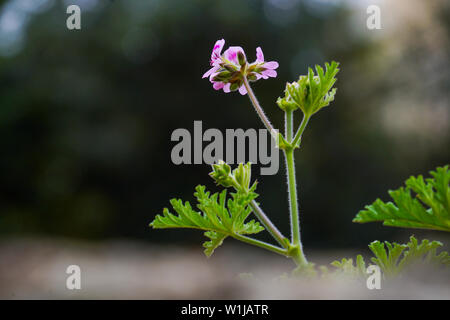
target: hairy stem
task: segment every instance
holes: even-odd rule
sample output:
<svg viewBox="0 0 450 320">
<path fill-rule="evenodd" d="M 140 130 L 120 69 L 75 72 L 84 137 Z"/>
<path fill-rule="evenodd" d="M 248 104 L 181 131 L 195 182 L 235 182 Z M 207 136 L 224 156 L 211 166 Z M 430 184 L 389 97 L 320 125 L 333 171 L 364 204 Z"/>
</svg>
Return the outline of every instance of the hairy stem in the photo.
<svg viewBox="0 0 450 320">
<path fill-rule="evenodd" d="M 301 123 L 298 129 L 292 142 L 292 144 L 294 148 L 298 146 L 303 133 L 308 123 L 310 116 L 306 116 L 306 114 L 303 118 Z"/>
<path fill-rule="evenodd" d="M 287 245 L 284 239 L 286 239 L 265 214 L 255 201 L 252 201 L 250 204 L 256 216 L 266 229 L 274 238 L 278 243 L 284 247 L 288 246 Z M 244 76 L 244 85 L 247 91 L 248 96 L 255 110 L 265 126 L 268 131 L 272 135 L 276 138 L 276 132 L 269 120 L 265 114 L 249 84 L 248 80 Z"/>
<path fill-rule="evenodd" d="M 287 246 L 287 242 L 283 239 L 286 239 L 271 221 L 265 214 L 262 210 L 258 205 L 254 199 L 250 204 L 252 208 L 254 213 L 258 219 L 263 225 L 265 228 L 281 246 L 286 248 Z"/>
<path fill-rule="evenodd" d="M 298 265 L 304 265 L 308 263 L 304 255 L 301 241 L 300 232 L 299 211 L 298 207 L 297 192 L 296 179 L 295 172 L 294 151 L 296 145 L 295 142 L 295 138 L 293 140 L 293 111 L 286 111 L 285 123 L 286 133 L 286 137 L 288 141 L 293 147 L 283 151 L 286 159 L 288 192 L 289 198 L 289 207 L 290 209 L 292 245 L 297 248 L 293 257 Z M 295 137 L 299 139 L 300 140 L 301 135 L 306 127 L 307 121 L 305 116 Z M 300 134 L 297 136 L 300 131 Z"/>
<path fill-rule="evenodd" d="M 292 148 L 284 151 L 286 159 L 288 174 L 288 190 L 289 194 L 292 238 L 292 245 L 287 242 L 283 236 L 254 201 L 250 204 L 255 214 L 263 225 L 269 232 L 288 252 L 280 253 L 290 257 L 300 266 L 306 265 L 307 261 L 303 253 L 300 237 L 299 215 L 297 201 L 297 194 L 295 178 L 295 167 L 293 153 L 296 145 L 299 141 L 308 121 L 308 117 L 305 116 L 296 135 L 293 139 L 293 110 L 286 112 L 286 137 L 288 142 L 292 144 Z M 247 91 L 250 100 L 258 115 L 267 129 L 275 139 L 277 137 L 277 133 L 266 116 L 255 95 L 249 84 L 248 80 L 244 76 L 244 85 Z"/>
<path fill-rule="evenodd" d="M 246 89 L 251 102 L 258 115 L 262 121 L 267 130 L 268 130 L 270 134 L 276 138 L 276 132 L 269 120 L 265 114 L 249 84 L 248 80 L 244 76 L 244 85 Z"/>
<path fill-rule="evenodd" d="M 285 256 L 287 256 L 287 250 L 267 243 L 262 241 L 257 240 L 252 238 L 236 234 L 235 233 L 232 237 L 243 242 L 260 247 L 279 254 Z"/>
<path fill-rule="evenodd" d="M 285 136 L 287 141 L 291 143 L 293 131 L 293 111 L 286 111 L 285 114 Z"/>
</svg>

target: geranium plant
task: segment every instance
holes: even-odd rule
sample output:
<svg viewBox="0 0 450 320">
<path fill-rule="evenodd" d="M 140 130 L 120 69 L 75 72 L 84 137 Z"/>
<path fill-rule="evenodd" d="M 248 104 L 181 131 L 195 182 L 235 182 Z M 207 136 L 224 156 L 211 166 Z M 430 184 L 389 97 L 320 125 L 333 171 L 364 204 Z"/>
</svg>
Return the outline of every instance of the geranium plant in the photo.
<svg viewBox="0 0 450 320">
<path fill-rule="evenodd" d="M 250 101 L 263 124 L 277 142 L 277 146 L 282 150 L 285 158 L 287 171 L 287 188 L 289 203 L 290 237 L 284 236 L 273 223 L 257 201 L 258 195 L 256 191 L 257 183 L 251 181 L 251 164 L 240 163 L 234 170 L 222 160 L 213 165 L 210 175 L 225 190 L 212 194 L 200 185 L 196 187 L 194 195 L 197 201 L 197 209 L 177 198 L 170 201 L 175 214 L 165 208 L 162 215 L 157 215 L 150 225 L 154 228 L 190 228 L 202 230 L 208 239 L 204 244 L 205 254 L 209 256 L 229 237 L 265 249 L 292 259 L 297 266 L 296 270 L 315 273 L 314 263 L 309 263 L 305 255 L 301 240 L 300 218 L 295 169 L 295 155 L 300 146 L 303 134 L 309 122 L 314 115 L 333 101 L 337 90 L 334 86 L 339 69 L 338 62 L 325 63 L 325 69 L 317 65 L 314 70 L 309 67 L 307 75 L 301 75 L 298 80 L 286 84 L 284 95 L 276 100 L 276 104 L 284 113 L 284 134 L 280 133 L 271 123 L 262 108 L 249 83 L 277 76 L 278 61 L 267 62 L 260 46 L 256 50 L 256 61 L 249 63 L 243 48 L 234 46 L 230 47 L 222 53 L 225 43 L 223 39 L 217 41 L 213 48 L 210 61 L 210 69 L 202 76 L 209 79 L 214 89 L 229 93 L 237 91 L 242 95 L 248 95 Z M 449 213 L 450 199 L 448 166 L 433 173 L 435 180 L 424 181 L 422 177 L 408 179 L 407 184 L 408 188 L 390 192 L 397 205 L 379 200 L 357 215 L 354 222 L 384 221 L 386 225 L 405 227 L 427 227 L 433 229 L 449 231 L 450 222 Z M 369 246 L 375 256 L 371 261 L 379 266 L 387 274 L 396 274 L 405 266 L 411 264 L 412 257 L 446 264 L 450 263 L 448 255 L 445 251 L 437 255 L 436 250 L 442 243 L 425 240 L 420 244 L 413 236 L 407 246 L 376 241 Z M 340 272 L 362 274 L 366 268 L 362 256 L 358 256 L 354 267 L 352 259 L 345 259 L 331 263 Z M 255 239 L 251 236 L 264 230 L 268 231 L 277 244 L 272 244 Z M 303 116 L 298 128 L 294 128 L 294 117 L 297 113 Z M 416 192 L 419 200 L 410 198 L 410 188 Z M 421 201 L 431 208 L 426 209 L 422 206 Z"/>
</svg>

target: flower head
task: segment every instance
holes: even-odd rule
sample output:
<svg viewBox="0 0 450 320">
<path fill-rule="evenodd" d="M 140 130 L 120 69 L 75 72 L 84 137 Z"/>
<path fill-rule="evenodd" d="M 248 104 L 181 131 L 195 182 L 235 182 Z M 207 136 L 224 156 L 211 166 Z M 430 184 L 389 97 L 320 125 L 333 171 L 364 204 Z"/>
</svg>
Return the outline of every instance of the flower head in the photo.
<svg viewBox="0 0 450 320">
<path fill-rule="evenodd" d="M 225 93 L 238 90 L 244 96 L 247 92 L 244 82 L 245 77 L 249 81 L 253 82 L 262 78 L 266 79 L 277 76 L 276 68 L 280 65 L 275 61 L 266 62 L 261 47 L 256 48 L 256 59 L 252 64 L 248 64 L 244 50 L 238 46 L 229 47 L 222 55 L 222 50 L 226 41 L 223 39 L 216 41 L 213 49 L 210 62 L 211 67 L 203 76 L 203 78 L 209 77 L 210 82 L 213 83 L 213 89 L 218 90 L 223 89 Z"/>
</svg>

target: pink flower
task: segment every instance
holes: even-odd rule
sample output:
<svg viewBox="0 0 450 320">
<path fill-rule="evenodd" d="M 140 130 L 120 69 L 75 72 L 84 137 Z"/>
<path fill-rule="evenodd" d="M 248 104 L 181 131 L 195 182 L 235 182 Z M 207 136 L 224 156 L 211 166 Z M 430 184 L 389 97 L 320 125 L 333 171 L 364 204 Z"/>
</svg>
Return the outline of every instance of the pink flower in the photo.
<svg viewBox="0 0 450 320">
<path fill-rule="evenodd" d="M 274 61 L 266 62 L 264 60 L 264 55 L 261 48 L 259 46 L 256 50 L 256 54 L 257 58 L 255 62 L 255 63 L 260 64 L 263 69 L 260 74 L 263 79 L 267 79 L 270 77 L 275 77 L 277 76 L 277 72 L 275 71 L 279 66 L 278 62 Z"/>
<path fill-rule="evenodd" d="M 229 47 L 222 55 L 222 50 L 226 41 L 222 39 L 215 42 L 213 49 L 210 62 L 211 68 L 203 76 L 203 78 L 209 77 L 210 82 L 213 83 L 213 87 L 216 91 L 222 89 L 226 93 L 238 90 L 243 95 L 248 94 L 244 82 L 244 77 L 251 82 L 257 81 L 262 78 L 265 79 L 278 76 L 275 70 L 280 65 L 275 61 L 266 62 L 262 51 L 259 46 L 256 50 L 256 54 L 257 58 L 255 62 L 248 64 L 244 50 L 238 46 Z"/>
</svg>

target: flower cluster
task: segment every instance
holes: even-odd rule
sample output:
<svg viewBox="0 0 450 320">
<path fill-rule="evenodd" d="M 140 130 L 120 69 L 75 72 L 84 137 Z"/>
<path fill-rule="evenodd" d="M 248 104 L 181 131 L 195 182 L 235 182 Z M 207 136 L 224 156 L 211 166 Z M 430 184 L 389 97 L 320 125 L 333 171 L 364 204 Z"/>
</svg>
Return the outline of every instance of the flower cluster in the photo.
<svg viewBox="0 0 450 320">
<path fill-rule="evenodd" d="M 238 46 L 229 47 L 222 55 L 222 50 L 226 41 L 223 39 L 216 41 L 212 51 L 210 63 L 211 67 L 203 76 L 203 78 L 209 77 L 210 82 L 213 83 L 213 87 L 216 91 L 222 89 L 226 93 L 238 90 L 244 96 L 247 92 L 245 84 L 245 79 L 252 82 L 256 81 L 262 78 L 265 79 L 278 76 L 276 70 L 279 65 L 276 61 L 265 62 L 264 55 L 260 47 L 256 48 L 256 59 L 252 64 L 248 64 L 244 50 Z"/>
</svg>

